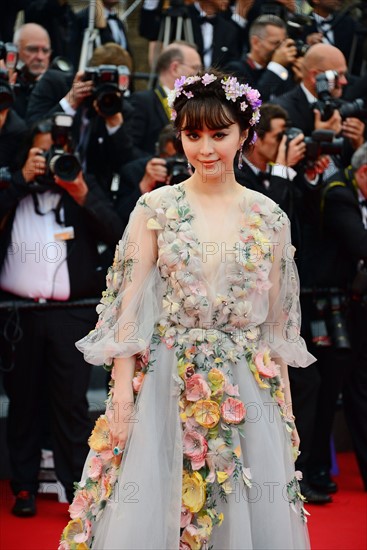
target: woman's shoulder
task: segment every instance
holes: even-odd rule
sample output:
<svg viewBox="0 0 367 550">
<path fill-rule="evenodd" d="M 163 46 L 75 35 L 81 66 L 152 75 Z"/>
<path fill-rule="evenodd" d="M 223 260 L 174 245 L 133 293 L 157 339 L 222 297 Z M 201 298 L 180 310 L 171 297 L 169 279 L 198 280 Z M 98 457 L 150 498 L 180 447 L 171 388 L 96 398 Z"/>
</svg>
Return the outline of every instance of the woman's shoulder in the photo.
<svg viewBox="0 0 367 550">
<path fill-rule="evenodd" d="M 289 224 L 289 220 L 287 215 L 280 207 L 277 203 L 267 196 L 257 191 L 246 188 L 244 195 L 244 202 L 245 208 L 250 209 L 251 212 L 260 216 L 264 220 L 268 227 L 279 231 L 285 224 Z"/>
<path fill-rule="evenodd" d="M 158 210 L 156 209 L 165 210 L 175 202 L 176 202 L 178 197 L 179 185 L 172 186 L 168 185 L 163 186 L 158 188 L 144 194 L 140 197 L 137 203 L 137 207 L 144 207 L 148 211 L 153 212 Z"/>
</svg>

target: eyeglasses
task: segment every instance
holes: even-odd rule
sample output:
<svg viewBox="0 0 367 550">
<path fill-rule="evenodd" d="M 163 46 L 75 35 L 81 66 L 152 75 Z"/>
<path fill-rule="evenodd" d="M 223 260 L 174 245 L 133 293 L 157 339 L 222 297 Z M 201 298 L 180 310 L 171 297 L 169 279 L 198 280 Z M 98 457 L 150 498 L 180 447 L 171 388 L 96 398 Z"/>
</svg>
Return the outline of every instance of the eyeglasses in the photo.
<svg viewBox="0 0 367 550">
<path fill-rule="evenodd" d="M 196 73 L 200 72 L 202 70 L 202 66 L 200 65 L 192 65 L 182 62 L 179 63 L 182 65 L 188 67 L 194 71 Z"/>
<path fill-rule="evenodd" d="M 33 45 L 32 45 L 25 46 L 24 50 L 31 54 L 35 54 L 39 52 L 40 50 L 44 55 L 48 55 L 51 54 L 51 50 L 52 51 L 50 47 L 41 47 Z"/>
</svg>

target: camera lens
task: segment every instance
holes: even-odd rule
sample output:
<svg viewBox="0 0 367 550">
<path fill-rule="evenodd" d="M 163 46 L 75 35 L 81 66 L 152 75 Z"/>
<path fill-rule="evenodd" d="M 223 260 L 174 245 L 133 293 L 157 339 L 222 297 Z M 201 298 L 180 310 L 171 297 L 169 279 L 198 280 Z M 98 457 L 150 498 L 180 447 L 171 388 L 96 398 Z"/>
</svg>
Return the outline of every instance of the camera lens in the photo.
<svg viewBox="0 0 367 550">
<path fill-rule="evenodd" d="M 98 107 L 102 114 L 107 116 L 111 116 L 121 111 L 121 98 L 120 94 L 115 91 L 101 91 L 97 97 L 97 103 Z"/>
<path fill-rule="evenodd" d="M 65 181 L 74 181 L 81 169 L 79 161 L 75 155 L 65 153 L 61 155 L 55 155 L 50 161 L 50 168 L 53 173 Z"/>
</svg>

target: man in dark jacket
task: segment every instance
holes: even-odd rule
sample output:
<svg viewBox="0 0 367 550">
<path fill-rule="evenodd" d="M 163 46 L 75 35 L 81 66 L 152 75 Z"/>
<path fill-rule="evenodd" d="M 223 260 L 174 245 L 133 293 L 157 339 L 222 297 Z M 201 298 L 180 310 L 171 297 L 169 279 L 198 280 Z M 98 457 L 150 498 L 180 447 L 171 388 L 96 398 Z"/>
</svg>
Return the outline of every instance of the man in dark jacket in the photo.
<svg viewBox="0 0 367 550">
<path fill-rule="evenodd" d="M 331 296 L 331 304 L 327 316 L 327 322 L 332 346 L 324 351 L 329 351 L 329 361 L 320 361 L 321 390 L 317 400 L 317 419 L 309 465 L 310 479 L 314 485 L 325 491 L 336 488 L 330 478 L 331 461 L 329 443 L 337 397 L 341 390 L 344 377 L 343 402 L 346 416 L 365 488 L 367 491 L 367 359 L 365 349 L 365 330 L 367 318 L 367 275 L 365 266 L 367 261 L 367 147 L 365 143 L 353 154 L 351 166 L 335 174 L 326 183 L 321 215 L 322 225 L 321 237 L 309 253 L 307 264 L 303 269 L 305 282 L 310 286 L 336 289 Z M 334 351 L 334 357 L 339 357 L 339 361 L 331 360 L 330 355 Z M 349 303 L 349 308 L 344 304 L 347 296 Z"/>
<path fill-rule="evenodd" d="M 297 50 L 293 40 L 287 38 L 286 25 L 282 19 L 273 15 L 262 15 L 253 22 L 249 30 L 250 49 L 245 58 L 231 61 L 226 67 L 229 72 L 233 73 L 244 82 L 259 90 L 263 101 L 267 101 L 270 97 L 282 95 L 294 87 L 296 83 L 295 76 L 299 76 Z"/>
<path fill-rule="evenodd" d="M 38 129 L 22 170 L 12 171 L 12 180 L 0 190 L 0 222 L 1 232 L 0 285 L 1 301 L 9 302 L 8 310 L 2 308 L 0 314 L 2 359 L 4 371 L 4 386 L 9 399 L 8 424 L 8 444 L 12 470 L 11 485 L 16 498 L 12 512 L 19 517 L 30 516 L 36 513 L 35 496 L 37 492 L 42 440 L 45 424 L 44 405 L 46 399 L 48 405 L 56 474 L 64 486 L 68 500 L 72 501 L 74 481 L 80 478 L 88 449 L 87 442 L 91 427 L 86 396 L 91 371 L 75 347 L 75 341 L 87 334 L 93 327 L 97 317 L 93 308 L 83 307 L 74 301 L 89 298 L 97 298 L 103 288 L 106 268 L 99 253 L 99 244 L 114 246 L 122 234 L 123 224 L 94 178 L 80 172 L 71 182 L 49 174 L 46 181 L 38 179 L 46 173 L 46 160 L 43 154 L 52 144 L 51 132 L 43 126 Z"/>
</svg>

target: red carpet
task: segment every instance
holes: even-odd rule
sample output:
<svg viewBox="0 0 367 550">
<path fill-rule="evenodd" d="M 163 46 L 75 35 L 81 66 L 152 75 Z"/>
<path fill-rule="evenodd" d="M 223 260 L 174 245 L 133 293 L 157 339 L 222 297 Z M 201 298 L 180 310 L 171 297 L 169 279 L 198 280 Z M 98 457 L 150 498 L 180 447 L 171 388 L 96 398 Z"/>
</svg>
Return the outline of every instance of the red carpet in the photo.
<svg viewBox="0 0 367 550">
<path fill-rule="evenodd" d="M 324 506 L 307 505 L 307 509 L 311 514 L 309 522 L 312 550 L 367 550 L 367 493 L 363 491 L 363 486 L 359 476 L 358 470 L 353 453 L 340 453 L 337 457 L 340 474 L 336 479 L 340 488 L 339 492 L 333 497 L 334 503 Z M 0 550 L 56 550 L 60 534 L 68 519 L 67 511 L 68 505 L 58 503 L 55 496 L 41 495 L 38 499 L 38 513 L 36 517 L 20 519 L 13 516 L 10 512 L 13 500 L 7 482 L 1 480 L 0 485 Z"/>
</svg>

